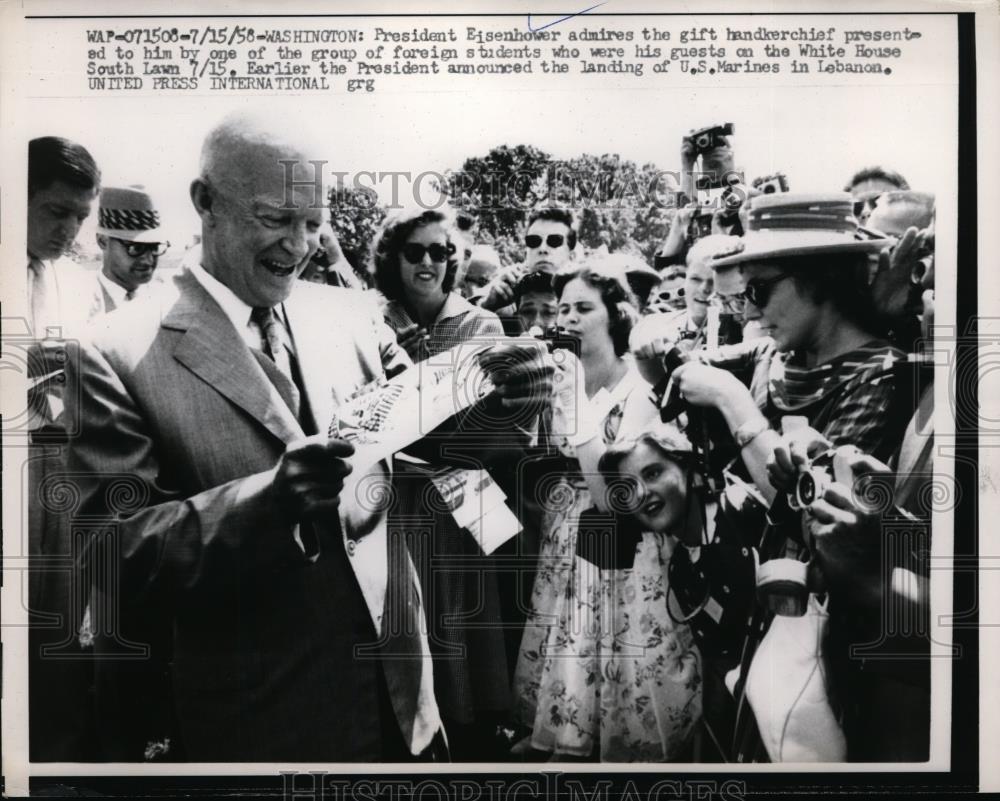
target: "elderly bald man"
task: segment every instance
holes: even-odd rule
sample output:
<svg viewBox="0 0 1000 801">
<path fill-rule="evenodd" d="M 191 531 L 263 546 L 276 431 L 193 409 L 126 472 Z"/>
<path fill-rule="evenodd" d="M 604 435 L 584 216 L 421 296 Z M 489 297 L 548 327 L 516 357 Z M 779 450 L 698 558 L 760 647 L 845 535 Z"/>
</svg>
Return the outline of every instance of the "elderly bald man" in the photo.
<svg viewBox="0 0 1000 801">
<path fill-rule="evenodd" d="M 417 578 L 402 538 L 388 531 L 385 506 L 364 493 L 341 493 L 351 467 L 352 445 L 322 434 L 340 402 L 371 380 L 400 372 L 411 364 L 366 294 L 296 280 L 321 242 L 325 198 L 315 149 L 291 142 L 254 117 L 238 116 L 225 119 L 205 138 L 200 173 L 189 191 L 202 225 L 202 248 L 176 280 L 173 297 L 133 302 L 107 318 L 83 352 L 73 408 L 82 433 L 70 449 L 71 471 L 95 477 L 81 482 L 83 513 L 109 521 L 108 531 L 91 540 L 86 563 L 108 566 L 94 582 L 93 606 L 96 630 L 113 632 L 97 653 L 130 654 L 153 620 L 166 620 L 170 631 L 174 757 L 195 761 L 399 761 L 440 758 L 444 752 Z M 497 377 L 505 407 L 551 388 L 550 371 L 537 372 L 536 353 L 515 349 L 516 367 Z M 99 696 L 122 699 L 122 683 L 111 678 L 99 683 Z M 362 478 L 369 487 L 387 479 L 387 464 L 381 463 Z M 125 661 L 104 661 L 98 671 L 113 675 Z M 115 758 L 136 758 L 133 728 L 129 755 L 108 748 Z M 105 609 L 123 615 L 117 627 Z"/>
</svg>

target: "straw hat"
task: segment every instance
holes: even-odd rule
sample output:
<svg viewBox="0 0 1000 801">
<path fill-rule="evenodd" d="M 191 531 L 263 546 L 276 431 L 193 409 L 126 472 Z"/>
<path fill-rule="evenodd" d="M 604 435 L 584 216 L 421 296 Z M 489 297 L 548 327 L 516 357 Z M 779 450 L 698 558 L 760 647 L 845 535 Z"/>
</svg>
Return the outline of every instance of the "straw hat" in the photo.
<svg viewBox="0 0 1000 801">
<path fill-rule="evenodd" d="M 114 238 L 131 242 L 154 243 L 165 241 L 161 233 L 159 213 L 155 208 L 151 197 L 140 187 L 106 187 L 101 190 L 99 205 L 97 233 Z"/>
<path fill-rule="evenodd" d="M 853 199 L 848 193 L 812 194 L 781 193 L 762 195 L 752 198 L 749 210 L 747 231 L 731 250 L 720 252 L 711 263 L 713 267 L 722 267 L 747 262 L 807 255 L 837 253 L 865 253 L 876 252 L 891 244 L 892 240 L 878 235 L 873 237 L 860 229 L 853 213 Z"/>
</svg>

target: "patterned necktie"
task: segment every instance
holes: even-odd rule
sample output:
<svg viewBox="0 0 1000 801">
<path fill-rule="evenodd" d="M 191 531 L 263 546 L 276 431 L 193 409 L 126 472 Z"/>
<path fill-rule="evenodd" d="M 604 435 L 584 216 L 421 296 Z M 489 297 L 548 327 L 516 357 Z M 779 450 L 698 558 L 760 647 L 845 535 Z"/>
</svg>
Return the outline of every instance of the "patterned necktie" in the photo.
<svg viewBox="0 0 1000 801">
<path fill-rule="evenodd" d="M 299 414 L 301 398 L 294 381 L 289 352 L 290 343 L 287 342 L 287 332 L 273 309 L 265 307 L 255 307 L 251 315 L 251 321 L 257 325 L 262 333 L 265 357 L 271 357 L 264 361 L 258 359 L 290 409 L 297 418 Z"/>
<path fill-rule="evenodd" d="M 251 319 L 260 328 L 264 341 L 264 349 L 281 371 L 291 380 L 292 375 L 288 350 L 284 340 L 284 327 L 277 318 L 274 309 L 266 307 L 255 307 L 252 312 Z"/>
</svg>

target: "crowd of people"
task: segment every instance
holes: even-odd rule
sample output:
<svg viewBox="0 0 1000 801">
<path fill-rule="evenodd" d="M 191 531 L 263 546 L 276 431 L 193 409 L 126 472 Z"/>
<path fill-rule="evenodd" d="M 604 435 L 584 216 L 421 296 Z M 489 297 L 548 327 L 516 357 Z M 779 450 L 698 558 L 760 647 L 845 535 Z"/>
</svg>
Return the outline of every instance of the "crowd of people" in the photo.
<svg viewBox="0 0 1000 801">
<path fill-rule="evenodd" d="M 99 168 L 83 146 L 56 136 L 29 144 L 28 324 L 36 340 L 31 380 L 29 473 L 31 757 L 37 761 L 547 762 L 925 761 L 930 739 L 928 556 L 931 512 L 923 486 L 932 469 L 932 367 L 934 199 L 886 168 L 867 168 L 823 195 L 787 193 L 784 176 L 748 187 L 731 181 L 732 139 L 681 143 L 684 180 L 671 228 L 652 266 L 633 254 L 585 251 L 571 209 L 541 206 L 525 217 L 525 262 L 507 265 L 475 235 L 475 219 L 447 208 L 392 209 L 371 245 L 370 270 L 357 272 L 340 253 L 317 182 L 287 184 L 287 164 L 315 165 L 322 152 L 251 114 L 228 116 L 207 133 L 190 195 L 202 232 L 173 281 L 162 281 L 156 264 L 167 248 L 155 202 L 140 186 L 102 187 Z M 490 391 L 394 455 L 354 472 L 355 442 L 328 428 L 342 404 L 469 343 Z M 487 547 L 480 535 L 497 517 L 461 518 L 442 493 L 442 475 L 500 488 L 515 529 Z M 102 269 L 91 276 L 64 257 L 96 201 Z M 72 507 L 51 500 L 71 484 Z"/>
</svg>

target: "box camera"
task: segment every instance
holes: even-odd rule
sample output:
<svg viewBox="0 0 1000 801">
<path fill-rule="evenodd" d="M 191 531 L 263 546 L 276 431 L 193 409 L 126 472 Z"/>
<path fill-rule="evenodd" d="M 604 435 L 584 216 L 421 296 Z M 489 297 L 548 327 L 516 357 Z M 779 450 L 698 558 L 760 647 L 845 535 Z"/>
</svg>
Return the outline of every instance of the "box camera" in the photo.
<svg viewBox="0 0 1000 801">
<path fill-rule="evenodd" d="M 688 230 L 687 237 L 689 244 L 701 238 L 711 234 L 712 219 L 714 215 L 714 211 L 711 208 L 702 206 L 694 214 L 691 219 Z"/>
<path fill-rule="evenodd" d="M 693 131 L 686 137 L 694 146 L 699 155 L 726 144 L 724 137 L 729 136 L 734 134 L 734 127 L 733 123 L 720 124 Z"/>
<path fill-rule="evenodd" d="M 726 184 L 723 192 L 715 196 L 714 200 L 709 201 L 699 207 L 692 217 L 687 234 L 688 245 L 703 237 L 708 236 L 712 233 L 712 222 L 718 210 L 718 223 L 724 229 L 730 229 L 731 234 L 737 236 L 742 235 L 742 228 L 740 224 L 739 213 L 746 196 L 745 188 L 738 182 Z"/>
<path fill-rule="evenodd" d="M 753 188 L 764 194 L 769 194 L 789 192 L 789 185 L 786 176 L 782 173 L 775 173 L 777 174 L 756 178 L 753 183 Z"/>
<path fill-rule="evenodd" d="M 557 325 L 552 325 L 545 328 L 538 326 L 532 326 L 528 332 L 532 337 L 545 343 L 551 353 L 557 350 L 569 350 L 579 357 L 580 343 L 579 339 L 566 335 Z"/>
</svg>

